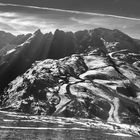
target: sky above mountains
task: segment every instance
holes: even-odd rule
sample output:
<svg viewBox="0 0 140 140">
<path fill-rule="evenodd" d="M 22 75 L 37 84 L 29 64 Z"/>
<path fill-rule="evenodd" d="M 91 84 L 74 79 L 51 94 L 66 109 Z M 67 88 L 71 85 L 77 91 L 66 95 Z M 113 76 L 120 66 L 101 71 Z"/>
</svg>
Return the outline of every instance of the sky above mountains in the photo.
<svg viewBox="0 0 140 140">
<path fill-rule="evenodd" d="M 126 33 L 136 38 L 140 38 L 140 30 L 139 32 L 140 24 L 140 0 L 27 0 L 0 0 L 0 30 L 4 30 L 12 33 L 17 34 L 32 32 L 39 28 L 45 33 L 50 31 L 54 32 L 57 28 L 68 31 L 74 31 L 86 29 L 91 29 L 99 27 L 103 27 L 111 29 L 117 28 Z"/>
<path fill-rule="evenodd" d="M 126 15 L 133 16 L 139 16 L 140 14 L 140 10 L 139 5 L 140 7 L 140 1 L 138 0 L 0 0 L 0 2 L 4 3 L 8 3 L 24 5 L 30 5 L 42 7 L 61 8 L 59 9 L 76 10 L 85 11 L 94 12 L 98 12 L 112 14 L 123 15 L 128 16 Z"/>
</svg>

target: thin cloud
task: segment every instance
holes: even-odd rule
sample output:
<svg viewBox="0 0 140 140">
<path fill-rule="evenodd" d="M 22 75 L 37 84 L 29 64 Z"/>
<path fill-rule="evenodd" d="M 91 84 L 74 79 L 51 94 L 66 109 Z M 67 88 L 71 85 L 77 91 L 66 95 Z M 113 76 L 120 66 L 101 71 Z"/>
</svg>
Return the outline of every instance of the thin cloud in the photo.
<svg viewBox="0 0 140 140">
<path fill-rule="evenodd" d="M 116 18 L 129 20 L 140 21 L 140 19 L 138 18 L 127 17 L 114 15 L 106 14 L 96 13 L 86 12 L 78 11 L 70 10 L 66 10 L 54 8 L 40 7 L 34 6 L 30 6 L 15 4 L 8 4 L 0 3 L 1 6 L 13 6 L 17 7 L 30 8 L 42 10 L 49 10 L 59 12 L 71 13 L 78 14 L 82 14 L 95 16 L 108 17 L 112 17 Z"/>
<path fill-rule="evenodd" d="M 35 31 L 36 30 L 39 28 L 45 33 L 46 32 L 50 32 L 50 31 L 54 32 L 56 28 L 56 24 L 55 22 L 43 19 L 35 15 L 31 14 L 18 13 L 12 12 L 0 12 L 0 30 L 3 30 L 11 32 L 14 34 L 21 34 L 25 33 L 24 34 Z"/>
<path fill-rule="evenodd" d="M 0 30 L 4 30 L 11 31 L 11 32 L 16 31 L 14 30 L 16 29 L 11 26 L 7 24 L 0 22 Z"/>
<path fill-rule="evenodd" d="M 4 12 L 0 12 L 0 17 L 6 17 L 4 18 L 8 17 L 7 18 L 13 17 L 11 18 L 17 17 L 17 14 L 16 13 L 8 12 L 2 13 Z"/>
</svg>

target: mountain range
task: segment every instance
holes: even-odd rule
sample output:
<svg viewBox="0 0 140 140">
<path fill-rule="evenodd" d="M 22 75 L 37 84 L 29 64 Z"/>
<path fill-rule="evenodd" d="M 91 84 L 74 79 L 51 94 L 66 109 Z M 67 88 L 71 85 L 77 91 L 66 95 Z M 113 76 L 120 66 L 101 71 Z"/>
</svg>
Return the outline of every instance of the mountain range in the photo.
<svg viewBox="0 0 140 140">
<path fill-rule="evenodd" d="M 20 112 L 36 115 L 48 115 L 68 117 L 75 117 L 95 119 L 100 119 L 104 121 L 111 122 L 131 124 L 140 124 L 140 71 L 140 41 L 132 38 L 119 30 L 115 29 L 113 30 L 101 28 L 90 30 L 86 30 L 74 32 L 66 32 L 57 29 L 54 34 L 50 33 L 43 34 L 40 30 L 38 30 L 32 34 L 15 36 L 8 33 L 2 32 L 6 37 L 0 36 L 0 41 L 3 41 L 0 52 L 0 81 L 1 109 L 4 110 Z"/>
</svg>

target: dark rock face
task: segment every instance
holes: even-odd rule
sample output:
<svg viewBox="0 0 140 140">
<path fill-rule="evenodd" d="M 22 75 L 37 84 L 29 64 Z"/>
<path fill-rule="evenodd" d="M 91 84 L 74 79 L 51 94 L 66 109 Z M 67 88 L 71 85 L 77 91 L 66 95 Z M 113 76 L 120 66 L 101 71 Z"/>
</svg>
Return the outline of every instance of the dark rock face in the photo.
<svg viewBox="0 0 140 140">
<path fill-rule="evenodd" d="M 110 60 L 111 58 L 108 56 L 101 56 L 90 53 L 89 55 L 72 55 L 72 56 L 57 60 L 48 59 L 43 61 L 37 62 L 25 73 L 17 78 L 9 84 L 9 88 L 5 92 L 2 103 L 3 107 L 8 110 L 12 110 L 37 115 L 49 115 L 69 117 L 96 118 L 106 121 L 111 121 L 120 123 L 136 124 L 140 123 L 139 119 L 140 115 L 140 106 L 139 101 L 140 83 L 139 79 L 140 77 L 138 69 L 135 68 L 130 64 L 126 62 L 124 65 L 123 61 L 115 57 L 111 60 L 116 64 L 116 69 Z"/>
<path fill-rule="evenodd" d="M 88 30 L 83 30 L 85 31 L 81 31 L 75 32 L 75 36 L 77 44 L 77 48 L 78 46 L 77 51 L 77 52 L 82 53 L 87 50 L 87 48 L 91 45 L 90 41 L 91 43 L 91 35 L 90 35 Z"/>
<path fill-rule="evenodd" d="M 74 51 L 76 48 L 76 44 L 74 36 L 75 35 L 71 32 L 67 32 L 65 33 L 64 31 L 56 30 L 56 33 L 55 31 L 54 35 L 50 49 L 49 53 L 48 58 L 57 59 L 62 58 L 66 56 L 68 56 L 74 53 Z"/>
</svg>

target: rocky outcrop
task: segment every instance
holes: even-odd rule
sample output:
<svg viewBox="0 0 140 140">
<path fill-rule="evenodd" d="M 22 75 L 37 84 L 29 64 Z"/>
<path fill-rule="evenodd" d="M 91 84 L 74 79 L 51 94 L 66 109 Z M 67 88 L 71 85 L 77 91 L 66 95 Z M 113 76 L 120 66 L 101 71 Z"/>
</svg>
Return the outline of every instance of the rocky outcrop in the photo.
<svg viewBox="0 0 140 140">
<path fill-rule="evenodd" d="M 133 124 L 140 124 L 140 106 L 139 102 L 140 92 L 140 80 L 139 70 L 131 64 L 123 61 L 118 58 L 120 57 L 112 57 L 112 58 L 108 55 L 104 56 L 100 56 L 94 53 L 74 55 L 57 60 L 48 59 L 34 63 L 30 69 L 10 83 L 8 88 L 2 98 L 2 106 L 4 110 L 9 110 L 27 113 L 35 115 L 48 115 L 70 117 L 94 118 L 98 118 L 105 121 L 110 122 L 124 123 Z"/>
</svg>

